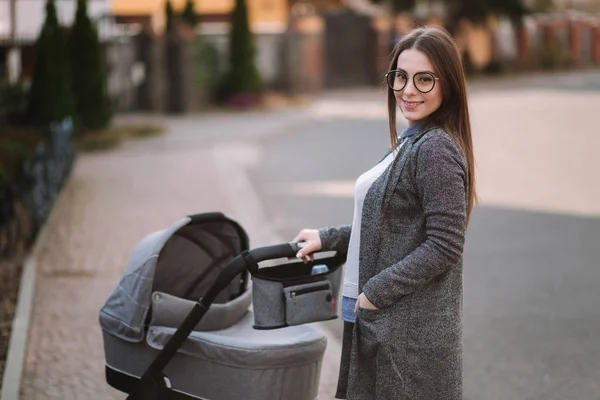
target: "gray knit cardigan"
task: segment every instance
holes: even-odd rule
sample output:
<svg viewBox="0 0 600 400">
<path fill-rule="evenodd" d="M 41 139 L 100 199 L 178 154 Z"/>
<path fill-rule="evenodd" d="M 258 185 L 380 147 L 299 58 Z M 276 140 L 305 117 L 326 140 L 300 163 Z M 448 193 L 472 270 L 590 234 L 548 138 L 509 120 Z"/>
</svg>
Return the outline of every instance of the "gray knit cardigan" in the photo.
<svg viewBox="0 0 600 400">
<path fill-rule="evenodd" d="M 462 258 L 466 226 L 468 175 L 466 161 L 460 148 L 444 130 L 436 127 L 420 127 L 407 141 L 386 171 L 376 180 L 367 193 L 363 209 L 359 255 L 359 289 L 379 310 L 359 310 L 354 331 L 347 400 L 460 400 L 462 396 Z M 347 252 L 351 225 L 320 229 L 323 249 Z"/>
</svg>

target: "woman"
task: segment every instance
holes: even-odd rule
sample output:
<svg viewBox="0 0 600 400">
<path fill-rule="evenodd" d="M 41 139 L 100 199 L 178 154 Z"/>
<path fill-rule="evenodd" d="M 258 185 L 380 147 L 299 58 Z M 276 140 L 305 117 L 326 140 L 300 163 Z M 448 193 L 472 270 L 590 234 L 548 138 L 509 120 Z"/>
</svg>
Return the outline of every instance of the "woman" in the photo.
<svg viewBox="0 0 600 400">
<path fill-rule="evenodd" d="M 342 303 L 344 334 L 337 398 L 353 400 L 397 400 L 401 399 L 448 400 L 462 399 L 462 260 L 465 231 L 475 198 L 474 181 L 474 161 L 464 73 L 459 52 L 452 38 L 442 27 L 428 27 L 415 30 L 401 40 L 394 49 L 387 79 L 390 140 L 393 150 L 372 169 L 359 177 L 355 186 L 355 213 L 352 225 L 314 230 L 302 230 L 294 240 L 308 242 L 297 256 L 307 261 L 313 251 L 336 250 L 347 254 Z M 398 107 L 408 121 L 409 127 L 398 137 L 396 129 L 396 111 Z"/>
</svg>

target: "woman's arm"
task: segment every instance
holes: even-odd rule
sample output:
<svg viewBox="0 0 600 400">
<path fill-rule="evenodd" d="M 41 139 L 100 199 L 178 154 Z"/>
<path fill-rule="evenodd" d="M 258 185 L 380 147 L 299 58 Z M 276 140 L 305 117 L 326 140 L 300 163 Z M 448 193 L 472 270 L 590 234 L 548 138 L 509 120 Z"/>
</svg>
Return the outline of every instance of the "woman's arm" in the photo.
<svg viewBox="0 0 600 400">
<path fill-rule="evenodd" d="M 322 250 L 333 250 L 337 251 L 342 254 L 346 255 L 348 251 L 350 237 L 351 231 L 351 225 L 344 225 L 342 226 L 323 228 L 319 230 L 319 234 L 322 244 Z"/>
<path fill-rule="evenodd" d="M 424 139 L 416 155 L 416 185 L 422 206 L 425 222 L 425 241 L 403 259 L 370 279 L 363 288 L 363 294 L 378 308 L 387 308 L 404 296 L 417 290 L 458 262 L 462 256 L 466 226 L 467 194 L 467 170 L 461 150 L 449 136 L 436 136 Z"/>
</svg>

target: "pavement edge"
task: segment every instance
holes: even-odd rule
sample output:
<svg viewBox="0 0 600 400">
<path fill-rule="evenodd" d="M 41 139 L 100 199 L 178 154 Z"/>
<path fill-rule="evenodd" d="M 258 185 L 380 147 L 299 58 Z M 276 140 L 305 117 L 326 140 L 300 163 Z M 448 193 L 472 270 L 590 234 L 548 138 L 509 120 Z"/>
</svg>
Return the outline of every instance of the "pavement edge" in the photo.
<svg viewBox="0 0 600 400">
<path fill-rule="evenodd" d="M 23 263 L 16 308 L 9 341 L 0 395 L 1 400 L 19 400 L 23 370 L 29 335 L 29 328 L 34 304 L 37 274 L 37 267 L 36 256 L 42 243 L 45 242 L 49 226 L 55 218 L 56 210 L 66 188 L 70 181 L 70 176 L 57 195 L 48 217 L 42 226 L 32 246 Z"/>
</svg>

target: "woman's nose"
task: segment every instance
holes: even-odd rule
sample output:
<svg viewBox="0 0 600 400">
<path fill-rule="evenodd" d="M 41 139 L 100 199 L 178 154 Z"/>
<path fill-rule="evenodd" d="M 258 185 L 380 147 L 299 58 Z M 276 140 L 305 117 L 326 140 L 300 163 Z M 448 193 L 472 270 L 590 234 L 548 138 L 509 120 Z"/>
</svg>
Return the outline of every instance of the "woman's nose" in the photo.
<svg viewBox="0 0 600 400">
<path fill-rule="evenodd" d="M 416 87 L 415 89 L 414 82 L 410 79 L 409 79 L 406 84 L 404 91 L 407 94 L 416 94 L 417 92 Z"/>
</svg>

